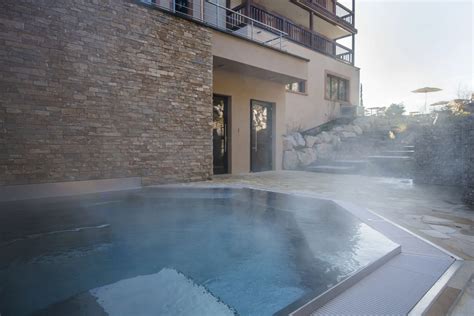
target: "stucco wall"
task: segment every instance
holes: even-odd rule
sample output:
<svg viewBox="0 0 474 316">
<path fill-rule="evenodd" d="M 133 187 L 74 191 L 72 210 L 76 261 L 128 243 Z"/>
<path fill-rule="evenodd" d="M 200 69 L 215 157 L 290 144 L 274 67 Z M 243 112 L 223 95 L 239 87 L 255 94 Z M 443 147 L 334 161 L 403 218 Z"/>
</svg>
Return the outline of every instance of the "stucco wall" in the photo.
<svg viewBox="0 0 474 316">
<path fill-rule="evenodd" d="M 0 5 L 0 185 L 56 182 L 141 176 L 145 184 L 205 179 L 212 173 L 212 144 L 211 139 L 212 105 L 212 60 L 210 31 L 196 24 L 138 5 L 134 1 L 120 0 L 111 1 L 73 0 L 58 1 L 48 0 L 29 1 L 23 0 L 4 0 Z"/>
<path fill-rule="evenodd" d="M 261 80 L 254 77 L 244 75 L 233 72 L 222 71 L 223 70 L 214 70 L 214 93 L 229 96 L 231 97 L 231 110 L 230 114 L 231 140 L 230 163 L 231 168 L 230 172 L 234 174 L 250 172 L 250 105 L 251 99 L 275 103 L 274 110 L 274 128 L 273 147 L 274 155 L 273 160 L 274 169 L 280 170 L 282 166 L 282 136 L 285 132 L 284 128 L 285 112 L 285 88 L 284 84 L 265 80 Z"/>
<path fill-rule="evenodd" d="M 336 60 L 332 58 L 291 42 L 287 42 L 287 51 L 309 59 L 308 68 L 307 93 L 306 95 L 295 94 L 290 92 L 286 93 L 286 106 L 287 104 L 286 119 L 287 123 L 290 128 L 300 127 L 304 129 L 308 129 L 319 125 L 326 122 L 330 119 L 332 102 L 325 99 L 325 74 L 328 72 L 350 80 L 349 103 L 352 105 L 358 105 L 359 101 L 360 70 L 355 67 Z M 336 112 L 338 114 L 339 104 L 336 104 Z"/>
</svg>

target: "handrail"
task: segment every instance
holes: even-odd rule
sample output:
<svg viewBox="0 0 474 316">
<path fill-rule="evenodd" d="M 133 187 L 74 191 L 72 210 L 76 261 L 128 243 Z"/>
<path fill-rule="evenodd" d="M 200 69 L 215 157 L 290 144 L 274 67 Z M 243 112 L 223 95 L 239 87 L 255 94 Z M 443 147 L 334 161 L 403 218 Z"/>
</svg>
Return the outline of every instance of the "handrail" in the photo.
<svg viewBox="0 0 474 316">
<path fill-rule="evenodd" d="M 241 11 L 239 10 L 246 7 L 246 3 L 245 2 L 241 4 L 236 6 L 237 7 L 235 7 L 230 10 L 237 12 Z"/>
<path fill-rule="evenodd" d="M 353 50 L 330 39 L 321 34 L 317 33 L 295 23 L 283 17 L 273 13 L 268 12 L 265 8 L 252 4 L 250 8 L 249 16 L 267 25 L 271 24 L 272 25 L 287 33 L 287 38 L 299 44 L 319 52 L 336 58 L 344 62 L 352 64 L 353 60 Z M 338 54 L 337 49 L 341 50 L 342 52 Z"/>
<path fill-rule="evenodd" d="M 266 28 L 271 30 L 279 34 L 281 33 L 283 35 L 288 35 L 288 34 L 280 30 L 265 24 L 259 21 L 254 19 L 228 8 L 217 3 L 212 2 L 208 0 L 205 1 L 219 8 L 223 9 L 227 11 L 231 11 L 231 13 L 236 14 L 252 22 L 262 25 Z"/>
<path fill-rule="evenodd" d="M 350 14 L 353 15 L 353 14 L 352 10 L 347 7 L 346 6 L 342 4 L 337 1 L 336 2 L 336 6 L 338 6 L 345 10 Z"/>
<path fill-rule="evenodd" d="M 192 5 L 178 5 L 175 0 L 163 0 L 151 2 L 143 0 L 147 5 L 159 8 L 165 11 L 171 12 L 185 18 L 191 19 L 197 21 L 206 25 L 225 32 L 231 33 L 236 36 L 243 37 L 262 44 L 282 50 L 285 48 L 283 42 L 289 36 L 286 32 L 265 24 L 248 16 L 209 0 L 201 1 L 200 10 L 196 10 Z M 268 31 L 267 36 L 263 39 L 258 32 L 254 35 L 254 28 L 255 26 Z M 250 32 L 236 32 L 236 30 L 248 25 Z M 215 10 L 209 10 L 208 4 L 215 7 Z M 272 34 L 273 38 L 269 38 L 268 34 Z M 238 5 L 236 8 L 241 9 Z"/>
<path fill-rule="evenodd" d="M 334 0 L 334 9 L 327 9 L 327 2 L 319 0 L 314 1 L 310 0 L 291 0 L 297 3 L 300 3 L 308 7 L 312 8 L 318 12 L 324 15 L 328 18 L 334 19 L 339 22 L 352 28 L 354 27 L 353 19 L 354 15 L 353 11 L 345 6 L 341 4 L 336 0 Z M 340 8 L 346 12 L 342 14 L 339 14 L 337 8 Z M 326 5 L 322 4 L 325 3 Z"/>
</svg>

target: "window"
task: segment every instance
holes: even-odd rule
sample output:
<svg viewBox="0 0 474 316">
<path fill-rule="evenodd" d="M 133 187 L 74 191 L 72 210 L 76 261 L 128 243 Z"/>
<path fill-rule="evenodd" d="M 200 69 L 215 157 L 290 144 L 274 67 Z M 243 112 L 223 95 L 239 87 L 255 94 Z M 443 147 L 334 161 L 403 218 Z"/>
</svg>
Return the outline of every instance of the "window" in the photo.
<svg viewBox="0 0 474 316">
<path fill-rule="evenodd" d="M 186 14 L 190 14 L 191 4 L 189 0 L 175 0 L 175 10 L 178 12 Z"/>
<path fill-rule="evenodd" d="M 326 98 L 330 100 L 339 101 L 348 101 L 348 97 L 349 81 L 345 79 L 340 78 L 336 76 L 330 75 L 328 74 L 326 78 Z"/>
<path fill-rule="evenodd" d="M 306 81 L 300 81 L 298 82 L 297 82 L 289 84 L 286 85 L 286 90 L 288 91 L 302 93 L 306 93 Z"/>
<path fill-rule="evenodd" d="M 181 13 L 189 15 L 192 15 L 192 0 L 174 0 L 174 8 L 175 12 Z M 139 0 L 144 3 L 156 5 L 160 7 L 166 8 L 172 10 L 172 6 L 173 2 L 172 1 L 148 0 Z"/>
</svg>

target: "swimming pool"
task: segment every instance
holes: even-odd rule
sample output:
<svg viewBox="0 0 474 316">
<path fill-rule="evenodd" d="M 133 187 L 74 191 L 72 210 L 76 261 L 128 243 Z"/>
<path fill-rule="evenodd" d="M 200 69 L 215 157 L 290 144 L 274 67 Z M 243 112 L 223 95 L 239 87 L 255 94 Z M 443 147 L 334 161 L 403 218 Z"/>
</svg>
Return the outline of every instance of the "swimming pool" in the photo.
<svg viewBox="0 0 474 316">
<path fill-rule="evenodd" d="M 71 314 L 85 308 L 98 314 L 114 314 L 126 307 L 142 311 L 167 307 L 160 313 L 186 314 L 178 303 L 210 306 L 212 301 L 215 306 L 239 315 L 272 315 L 296 301 L 303 302 L 324 292 L 356 271 L 394 250 L 398 246 L 333 202 L 278 193 L 246 189 L 199 189 L 147 188 L 139 190 L 56 198 L 0 203 L 0 312 L 2 316 L 38 313 L 49 314 Z M 137 307 L 138 296 L 151 298 L 154 302 L 144 301 Z"/>
</svg>

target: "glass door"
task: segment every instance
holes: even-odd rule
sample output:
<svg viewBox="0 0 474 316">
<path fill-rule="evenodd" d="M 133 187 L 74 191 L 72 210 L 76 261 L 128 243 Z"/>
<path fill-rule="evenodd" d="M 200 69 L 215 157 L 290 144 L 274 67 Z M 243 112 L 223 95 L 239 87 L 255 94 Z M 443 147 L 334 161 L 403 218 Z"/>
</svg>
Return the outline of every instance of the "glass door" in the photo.
<svg viewBox="0 0 474 316">
<path fill-rule="evenodd" d="M 229 143 L 228 128 L 228 97 L 215 95 L 213 97 L 213 168 L 214 174 L 224 174 L 228 173 L 228 147 Z"/>
<path fill-rule="evenodd" d="M 254 172 L 272 170 L 273 166 L 273 158 L 272 115 L 273 103 L 252 100 L 251 104 L 251 171 Z"/>
</svg>

